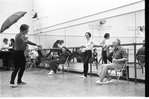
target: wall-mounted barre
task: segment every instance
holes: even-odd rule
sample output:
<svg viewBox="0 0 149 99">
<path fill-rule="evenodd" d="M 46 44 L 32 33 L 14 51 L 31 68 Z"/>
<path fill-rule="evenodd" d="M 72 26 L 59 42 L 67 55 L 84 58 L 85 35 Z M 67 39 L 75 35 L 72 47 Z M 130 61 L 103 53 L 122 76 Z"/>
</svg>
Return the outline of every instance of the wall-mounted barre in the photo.
<svg viewBox="0 0 149 99">
<path fill-rule="evenodd" d="M 94 25 L 89 25 L 89 28 L 93 29 L 97 29 L 101 30 L 99 29 L 103 30 L 107 30 L 111 28 L 113 26 L 106 26 Z"/>
</svg>

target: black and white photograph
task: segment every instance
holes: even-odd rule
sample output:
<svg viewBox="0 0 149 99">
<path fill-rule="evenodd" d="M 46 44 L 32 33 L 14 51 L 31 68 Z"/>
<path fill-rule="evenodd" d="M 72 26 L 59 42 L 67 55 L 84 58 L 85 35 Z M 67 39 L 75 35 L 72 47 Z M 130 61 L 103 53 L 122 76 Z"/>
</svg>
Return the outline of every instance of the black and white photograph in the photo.
<svg viewBox="0 0 149 99">
<path fill-rule="evenodd" d="M 141 98 L 148 97 L 146 89 L 147 89 L 146 82 L 147 70 L 146 66 L 145 49 L 146 36 L 145 31 L 145 0 L 0 0 L 0 98 L 74 98 L 98 98 L 102 97 L 105 98 L 126 97 L 131 98 L 137 97 Z"/>
</svg>

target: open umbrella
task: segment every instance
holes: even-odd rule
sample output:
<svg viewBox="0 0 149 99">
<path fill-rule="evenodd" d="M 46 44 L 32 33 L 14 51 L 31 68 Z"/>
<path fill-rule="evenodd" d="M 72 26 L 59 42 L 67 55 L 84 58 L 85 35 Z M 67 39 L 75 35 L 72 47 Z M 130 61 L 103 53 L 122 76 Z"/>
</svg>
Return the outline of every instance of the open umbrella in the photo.
<svg viewBox="0 0 149 99">
<path fill-rule="evenodd" d="M 20 12 L 17 12 L 13 14 L 5 20 L 1 27 L 0 33 L 1 33 L 7 29 L 12 25 L 17 22 L 20 18 L 24 16 L 27 12 L 22 11 L 18 11 Z"/>
</svg>

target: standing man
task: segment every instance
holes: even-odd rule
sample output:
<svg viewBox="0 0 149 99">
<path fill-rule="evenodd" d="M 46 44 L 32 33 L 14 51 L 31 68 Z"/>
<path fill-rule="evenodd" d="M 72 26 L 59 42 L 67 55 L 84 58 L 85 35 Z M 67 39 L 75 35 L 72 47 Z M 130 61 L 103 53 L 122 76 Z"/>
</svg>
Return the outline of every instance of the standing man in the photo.
<svg viewBox="0 0 149 99">
<path fill-rule="evenodd" d="M 12 88 L 17 87 L 15 84 L 15 81 L 14 81 L 16 77 L 16 76 L 18 72 L 18 75 L 17 84 L 22 85 L 26 84 L 26 83 L 22 81 L 22 77 L 24 72 L 26 63 L 26 59 L 24 55 L 24 51 L 26 50 L 27 44 L 33 45 L 36 46 L 40 46 L 36 44 L 31 42 L 31 41 L 28 40 L 28 37 L 24 36 L 29 32 L 29 26 L 25 24 L 22 24 L 20 27 L 20 33 L 16 34 L 15 38 L 15 42 L 13 55 L 14 63 L 14 69 L 11 75 L 11 79 L 10 84 Z"/>
</svg>

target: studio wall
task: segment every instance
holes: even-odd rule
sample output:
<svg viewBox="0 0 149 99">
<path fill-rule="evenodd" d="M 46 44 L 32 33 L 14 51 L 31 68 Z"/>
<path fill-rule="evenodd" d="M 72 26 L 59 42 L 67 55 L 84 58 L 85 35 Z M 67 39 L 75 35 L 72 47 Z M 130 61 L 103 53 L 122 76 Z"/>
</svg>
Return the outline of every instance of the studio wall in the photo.
<svg viewBox="0 0 149 99">
<path fill-rule="evenodd" d="M 144 10 L 139 10 L 141 11 L 138 11 L 126 14 L 120 15 L 113 17 L 103 19 L 106 20 L 106 23 L 100 26 L 99 23 L 101 19 L 96 21 L 86 23 L 74 26 L 72 26 L 56 30 L 51 31 L 47 31 L 45 37 L 44 36 L 40 36 L 40 42 L 42 42 L 45 48 L 51 48 L 54 42 L 58 39 L 63 39 L 65 43 L 65 46 L 70 47 L 76 47 L 81 46 L 85 43 L 86 39 L 84 35 L 85 35 L 86 32 L 91 32 L 93 40 L 94 40 L 98 43 L 99 43 L 104 39 L 103 37 L 105 33 L 110 33 L 111 36 L 110 41 L 112 45 L 112 41 L 117 38 L 121 40 L 121 44 L 127 44 L 138 43 L 142 43 L 145 38 L 145 34 L 143 33 L 142 32 L 142 36 L 137 35 L 138 31 L 141 35 L 141 32 L 137 30 L 138 25 L 139 26 L 143 26 L 144 24 L 145 19 L 144 16 Z M 133 46 L 125 46 L 125 48 L 129 49 L 129 61 L 133 63 L 134 59 L 133 53 L 134 55 L 133 49 L 134 51 Z M 137 50 L 139 47 L 141 46 L 137 46 Z M 44 41 L 47 39 L 49 41 Z M 99 51 L 101 50 L 100 48 Z"/>
<path fill-rule="evenodd" d="M 116 5 L 112 8 L 100 10 L 99 11 L 94 9 L 90 9 L 88 13 L 84 14 L 84 18 L 81 14 L 80 18 L 74 14 L 74 18 L 72 14 L 70 18 L 75 19 L 69 21 L 70 17 L 68 17 L 65 13 L 66 22 L 62 22 L 63 17 L 65 16 L 59 16 L 59 14 L 54 18 L 57 22 L 53 25 L 45 27 L 50 21 L 50 20 L 46 18 L 50 18 L 50 11 L 52 11 L 55 9 L 48 7 L 48 6 L 47 2 L 49 2 L 49 1 L 41 2 L 40 0 L 34 1 L 35 0 L 29 1 L 24 1 L 20 1 L 12 3 L 13 4 L 20 5 L 24 5 L 19 8 L 17 7 L 13 9 L 22 10 L 26 10 L 28 13 L 21 19 L 16 23 L 19 26 L 22 23 L 28 23 L 30 26 L 30 30 L 29 34 L 36 34 L 34 35 L 28 35 L 29 39 L 34 42 L 41 44 L 44 48 L 51 48 L 54 42 L 58 39 L 63 39 L 65 42 L 65 46 L 71 47 L 75 47 L 80 46 L 85 43 L 85 39 L 86 40 L 84 36 L 85 32 L 90 32 L 92 33 L 92 37 L 96 42 L 100 42 L 103 38 L 103 35 L 107 32 L 111 34 L 111 43 L 115 38 L 119 38 L 121 40 L 122 44 L 131 43 L 138 43 L 143 41 L 144 39 L 145 34 L 141 33 L 141 32 L 136 30 L 136 27 L 144 25 L 145 21 L 144 9 L 145 9 L 144 5 L 145 1 L 143 0 L 139 0 L 133 1 L 128 3 L 128 1 L 123 4 L 117 5 Z M 13 25 L 12 27 L 5 31 L 5 33 L 1 34 L 0 35 L 0 45 L 1 45 L 3 38 L 6 37 L 9 39 L 15 36 L 15 34 L 19 32 L 19 30 L 17 26 Z M 35 9 L 38 12 L 39 16 L 39 20 L 32 20 L 29 14 L 30 14 L 31 9 Z M 8 2 L 5 2 L 2 0 L 3 4 L 1 3 L 2 7 L 4 8 L 0 10 L 6 14 L 6 12 L 11 12 L 11 13 L 15 12 L 11 10 L 7 11 L 4 7 L 9 1 L 9 3 L 13 2 L 9 0 L 5 0 Z M 101 26 L 99 26 L 99 21 L 104 19 L 107 22 Z M 67 3 L 71 3 L 65 7 L 68 11 L 69 6 L 72 4 L 72 2 Z M 62 18 L 59 22 L 61 24 L 55 24 L 60 20 L 56 17 L 58 17 Z M 58 2 L 55 2 L 51 1 L 51 4 L 55 4 Z M 93 11 L 96 14 L 91 14 L 91 11 Z M 133 48 L 128 46 L 129 49 L 133 50 Z M 54 10 L 56 11 L 60 9 L 59 8 Z M 54 15 L 55 14 L 56 16 L 56 12 L 52 14 Z M 1 25 L 3 21 L 0 21 Z M 44 19 L 45 16 L 49 16 L 45 18 Z M 0 15 L 2 16 L 2 12 Z M 7 17 L 3 18 L 3 20 Z M 35 47 L 31 47 L 29 48 L 33 48 Z M 48 12 L 49 9 L 49 14 Z"/>
</svg>

